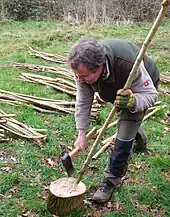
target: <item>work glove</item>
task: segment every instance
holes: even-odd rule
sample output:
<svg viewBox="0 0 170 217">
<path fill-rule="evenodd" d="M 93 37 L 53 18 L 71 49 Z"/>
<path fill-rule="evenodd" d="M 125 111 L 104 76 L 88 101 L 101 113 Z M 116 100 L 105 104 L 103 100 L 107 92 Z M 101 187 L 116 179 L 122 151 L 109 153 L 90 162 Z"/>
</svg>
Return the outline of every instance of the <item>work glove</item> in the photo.
<svg viewBox="0 0 170 217">
<path fill-rule="evenodd" d="M 127 108 L 131 110 L 134 110 L 135 108 L 135 100 L 133 92 L 132 93 L 131 89 L 120 89 L 117 91 L 116 98 L 116 99 L 114 103 L 116 110 L 119 111 L 121 109 L 127 109 Z"/>
</svg>

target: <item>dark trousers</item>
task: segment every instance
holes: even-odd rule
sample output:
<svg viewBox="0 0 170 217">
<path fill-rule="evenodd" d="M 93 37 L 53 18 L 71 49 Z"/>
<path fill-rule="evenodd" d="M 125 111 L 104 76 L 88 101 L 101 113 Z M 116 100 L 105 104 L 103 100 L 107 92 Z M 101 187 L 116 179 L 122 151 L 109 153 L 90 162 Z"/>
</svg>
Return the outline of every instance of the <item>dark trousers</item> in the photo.
<svg viewBox="0 0 170 217">
<path fill-rule="evenodd" d="M 127 109 L 121 112 L 119 116 L 117 137 L 116 137 L 114 149 L 113 149 L 107 166 L 104 173 L 106 179 L 113 183 L 115 185 L 120 184 L 121 182 L 121 178 L 125 175 L 127 168 L 133 149 L 134 140 L 139 141 L 144 140 L 143 144 L 147 142 L 147 138 L 146 136 L 141 136 L 141 132 L 144 135 L 144 132 L 140 126 L 144 117 L 145 113 L 145 112 L 132 113 Z"/>
</svg>

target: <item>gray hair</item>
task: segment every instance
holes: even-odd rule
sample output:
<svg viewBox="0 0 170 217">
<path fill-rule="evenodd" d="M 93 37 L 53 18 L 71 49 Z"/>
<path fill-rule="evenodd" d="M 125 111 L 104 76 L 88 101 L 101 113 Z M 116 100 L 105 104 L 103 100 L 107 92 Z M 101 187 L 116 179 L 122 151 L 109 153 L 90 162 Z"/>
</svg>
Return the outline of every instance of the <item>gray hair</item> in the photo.
<svg viewBox="0 0 170 217">
<path fill-rule="evenodd" d="M 100 65 L 104 63 L 105 59 L 105 54 L 103 45 L 99 44 L 96 39 L 94 39 L 90 37 L 84 36 L 78 40 L 72 48 L 69 54 L 69 58 L 68 60 L 70 65 L 72 69 L 78 69 L 76 68 L 80 65 L 78 64 L 85 64 L 89 70 L 90 69 L 92 72 L 96 72 Z"/>
</svg>

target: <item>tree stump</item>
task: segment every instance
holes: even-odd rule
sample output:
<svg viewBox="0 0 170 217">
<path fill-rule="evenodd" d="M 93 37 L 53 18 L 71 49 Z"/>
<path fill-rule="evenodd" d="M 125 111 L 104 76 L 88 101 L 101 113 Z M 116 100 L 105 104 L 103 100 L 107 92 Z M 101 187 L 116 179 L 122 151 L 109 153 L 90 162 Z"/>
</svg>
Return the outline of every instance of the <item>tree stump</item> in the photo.
<svg viewBox="0 0 170 217">
<path fill-rule="evenodd" d="M 86 187 L 84 183 L 82 182 L 78 182 L 80 183 L 76 184 L 76 179 L 72 177 L 63 177 L 65 178 L 61 178 L 55 181 L 50 184 L 50 194 L 48 198 L 47 205 L 49 212 L 56 215 L 60 217 L 64 217 L 72 210 L 76 208 L 80 208 L 83 202 L 84 196 L 85 190 L 86 192 Z"/>
</svg>

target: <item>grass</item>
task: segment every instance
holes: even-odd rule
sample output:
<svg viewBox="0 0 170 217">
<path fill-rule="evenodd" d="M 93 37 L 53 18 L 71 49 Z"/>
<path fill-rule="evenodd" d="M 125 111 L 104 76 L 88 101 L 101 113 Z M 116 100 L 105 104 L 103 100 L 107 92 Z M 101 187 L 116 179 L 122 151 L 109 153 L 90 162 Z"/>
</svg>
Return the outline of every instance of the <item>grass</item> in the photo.
<svg viewBox="0 0 170 217">
<path fill-rule="evenodd" d="M 8 105 L 4 103 L 0 103 L 0 108 L 7 112 L 17 114 L 17 119 L 35 128 L 46 128 L 48 131 L 48 142 L 41 148 L 26 140 L 15 137 L 12 142 L 0 144 L 0 195 L 1 199 L 0 208 L 0 216 L 4 217 L 29 216 L 51 217 L 52 215 L 47 211 L 46 204 L 46 187 L 49 186 L 50 182 L 64 176 L 64 171 L 60 164 L 55 167 L 50 166 L 47 162 L 48 158 L 53 159 L 60 156 L 67 146 L 72 146 L 76 137 L 75 124 L 73 115 L 54 114 L 42 114 L 26 106 Z M 170 216 L 170 172 L 169 174 L 170 162 L 169 155 L 170 151 L 169 147 L 170 135 L 164 131 L 166 126 L 160 122 L 165 118 L 165 114 L 169 108 L 165 108 L 157 113 L 143 124 L 149 137 L 149 143 L 148 152 L 141 154 L 134 153 L 133 158 L 129 165 L 128 178 L 122 188 L 116 191 L 110 203 L 104 206 L 86 205 L 81 209 L 73 211 L 69 216 L 79 217 L 83 216 L 126 217 L 143 217 Z M 78 27 L 71 27 L 67 25 L 50 21 L 35 22 L 33 21 L 25 22 L 12 22 L 0 24 L 0 34 L 0 89 L 56 99 L 71 99 L 66 94 L 62 94 L 47 87 L 31 84 L 19 80 L 19 76 L 22 70 L 7 68 L 2 66 L 8 62 L 33 63 L 56 66 L 56 64 L 32 57 L 28 52 L 28 46 L 45 52 L 62 54 L 63 55 L 68 52 L 74 42 L 82 35 L 89 34 L 86 28 L 82 26 Z M 141 45 L 149 30 L 151 24 L 135 24 L 131 26 L 96 26 L 89 30 L 91 35 L 98 38 L 111 37 L 118 37 L 131 40 Z M 170 20 L 166 20 L 161 26 L 152 43 L 148 52 L 156 61 L 161 71 L 170 71 Z M 110 151 L 110 149 L 100 156 L 98 160 L 91 163 L 93 169 L 89 169 L 86 173 L 83 181 L 87 186 L 87 197 L 96 190 L 103 177 L 102 173 L 107 162 Z M 90 128 L 96 124 L 102 125 L 112 105 L 108 104 L 100 113 L 100 117 L 97 122 L 91 124 Z M 76 169 L 80 168 L 88 152 L 80 155 L 74 162 Z M 160 100 L 169 105 L 170 99 L 166 97 L 160 96 Z M 113 133 L 112 129 L 109 133 Z"/>
</svg>

